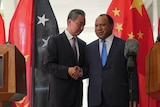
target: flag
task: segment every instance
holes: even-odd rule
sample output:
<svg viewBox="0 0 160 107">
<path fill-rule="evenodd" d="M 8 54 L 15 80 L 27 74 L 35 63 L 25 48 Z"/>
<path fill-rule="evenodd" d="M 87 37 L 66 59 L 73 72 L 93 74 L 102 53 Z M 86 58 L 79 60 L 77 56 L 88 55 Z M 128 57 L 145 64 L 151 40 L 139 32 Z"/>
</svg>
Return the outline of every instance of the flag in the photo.
<svg viewBox="0 0 160 107">
<path fill-rule="evenodd" d="M 57 35 L 59 32 L 57 21 L 51 6 L 49 0 L 35 0 L 35 20 L 34 27 L 35 25 L 34 32 L 34 52 L 33 51 L 34 55 L 33 60 L 34 61 L 33 66 L 33 73 L 34 77 L 33 81 L 34 85 L 33 84 L 34 88 L 33 97 L 34 102 L 34 107 L 48 107 L 49 105 L 48 100 L 49 84 L 48 75 L 43 72 L 42 67 L 44 65 L 42 65 L 44 53 L 46 46 L 50 37 L 53 36 Z"/>
<path fill-rule="evenodd" d="M 42 68 L 42 64 L 44 51 L 48 41 L 50 37 L 55 35 L 59 33 L 58 25 L 50 4 L 48 0 L 20 0 L 10 24 L 9 35 L 9 39 L 7 40 L 11 43 L 16 45 L 17 47 L 25 57 L 26 61 L 26 68 L 27 92 L 27 96 L 22 99 L 21 101 L 17 101 L 13 103 L 13 107 L 15 106 L 18 107 L 47 107 L 48 101 L 48 76 L 43 73 Z"/>
<path fill-rule="evenodd" d="M 5 32 L 4 21 L 1 14 L 0 15 L 0 44 L 5 44 L 6 41 L 5 36 Z"/>
<path fill-rule="evenodd" d="M 108 13 L 114 20 L 114 26 L 113 33 L 117 36 L 125 40 L 129 39 L 130 38 L 134 38 L 139 41 L 139 50 L 137 58 L 137 66 L 139 82 L 139 96 L 140 98 L 139 103 L 139 107 L 147 107 L 149 103 L 152 107 L 157 107 L 157 101 L 148 96 L 145 91 L 146 87 L 145 76 L 145 59 L 147 54 L 150 50 L 154 43 L 153 36 L 152 28 L 150 22 L 148 15 L 146 11 L 143 3 L 142 0 L 112 0 L 112 1 L 107 11 L 107 15 Z"/>
<path fill-rule="evenodd" d="M 14 14 L 11 20 L 9 28 L 9 34 L 8 41 L 12 44 L 16 45 L 16 46 L 23 55 L 24 55 L 26 63 L 26 74 L 27 94 L 22 100 L 13 102 L 12 106 L 15 107 L 31 107 L 32 103 L 32 49 L 33 31 L 33 21 L 34 23 L 33 16 L 33 0 L 21 0 L 19 1 Z"/>
</svg>

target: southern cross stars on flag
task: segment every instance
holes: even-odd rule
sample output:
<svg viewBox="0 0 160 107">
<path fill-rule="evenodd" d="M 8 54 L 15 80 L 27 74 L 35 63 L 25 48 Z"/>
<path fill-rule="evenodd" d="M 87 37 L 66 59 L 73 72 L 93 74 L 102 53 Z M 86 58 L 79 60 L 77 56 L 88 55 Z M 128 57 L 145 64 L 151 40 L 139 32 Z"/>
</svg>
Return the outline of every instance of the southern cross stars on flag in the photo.
<svg viewBox="0 0 160 107">
<path fill-rule="evenodd" d="M 37 24 L 37 25 L 40 24 L 41 24 L 45 27 L 47 21 L 51 20 L 47 18 L 46 19 L 46 15 L 44 13 L 43 16 L 37 16 L 38 20 L 39 20 Z M 49 35 L 47 39 L 43 39 L 41 40 L 45 43 L 41 46 L 43 47 L 47 46 L 49 38 L 51 37 Z"/>
<path fill-rule="evenodd" d="M 43 24 L 41 25 L 45 26 L 46 21 L 49 21 L 49 19 L 45 18 L 45 15 L 44 13 L 42 17 L 38 16 L 37 16 L 39 20 L 37 24 Z"/>
</svg>

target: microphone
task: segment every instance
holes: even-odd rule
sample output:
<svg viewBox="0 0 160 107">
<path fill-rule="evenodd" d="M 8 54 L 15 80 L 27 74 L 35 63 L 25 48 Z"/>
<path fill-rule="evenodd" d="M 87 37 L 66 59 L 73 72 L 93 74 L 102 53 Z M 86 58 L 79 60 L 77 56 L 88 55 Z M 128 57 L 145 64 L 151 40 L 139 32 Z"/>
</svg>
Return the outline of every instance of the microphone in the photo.
<svg viewBox="0 0 160 107">
<path fill-rule="evenodd" d="M 124 55 L 127 59 L 127 70 L 131 71 L 132 70 L 135 68 L 135 64 L 134 60 L 136 59 L 138 52 L 139 43 L 136 39 L 132 38 L 133 39 L 128 39 L 125 44 Z"/>
</svg>

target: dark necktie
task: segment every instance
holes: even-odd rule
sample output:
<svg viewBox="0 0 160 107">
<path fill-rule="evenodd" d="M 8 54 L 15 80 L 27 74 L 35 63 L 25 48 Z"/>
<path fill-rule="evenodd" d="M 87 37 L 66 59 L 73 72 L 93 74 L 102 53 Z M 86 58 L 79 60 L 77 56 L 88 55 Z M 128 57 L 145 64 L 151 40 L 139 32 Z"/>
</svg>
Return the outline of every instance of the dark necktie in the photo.
<svg viewBox="0 0 160 107">
<path fill-rule="evenodd" d="M 102 43 L 102 56 L 101 54 L 102 62 L 103 67 L 106 63 L 107 57 L 107 53 L 105 40 L 103 40 Z"/>
<path fill-rule="evenodd" d="M 76 42 L 76 38 L 75 37 L 71 38 L 73 39 L 72 47 L 75 55 L 76 60 L 77 59 L 77 55 Z"/>
</svg>

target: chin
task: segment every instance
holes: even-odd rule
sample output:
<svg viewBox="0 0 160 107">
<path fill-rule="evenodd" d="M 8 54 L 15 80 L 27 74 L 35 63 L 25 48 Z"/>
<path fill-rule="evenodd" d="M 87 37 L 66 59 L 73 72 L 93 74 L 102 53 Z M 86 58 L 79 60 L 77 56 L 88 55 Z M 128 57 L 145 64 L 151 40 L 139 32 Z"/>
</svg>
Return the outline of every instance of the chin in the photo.
<svg viewBox="0 0 160 107">
<path fill-rule="evenodd" d="M 97 36 L 101 39 L 104 39 L 104 37 L 102 36 Z"/>
</svg>

